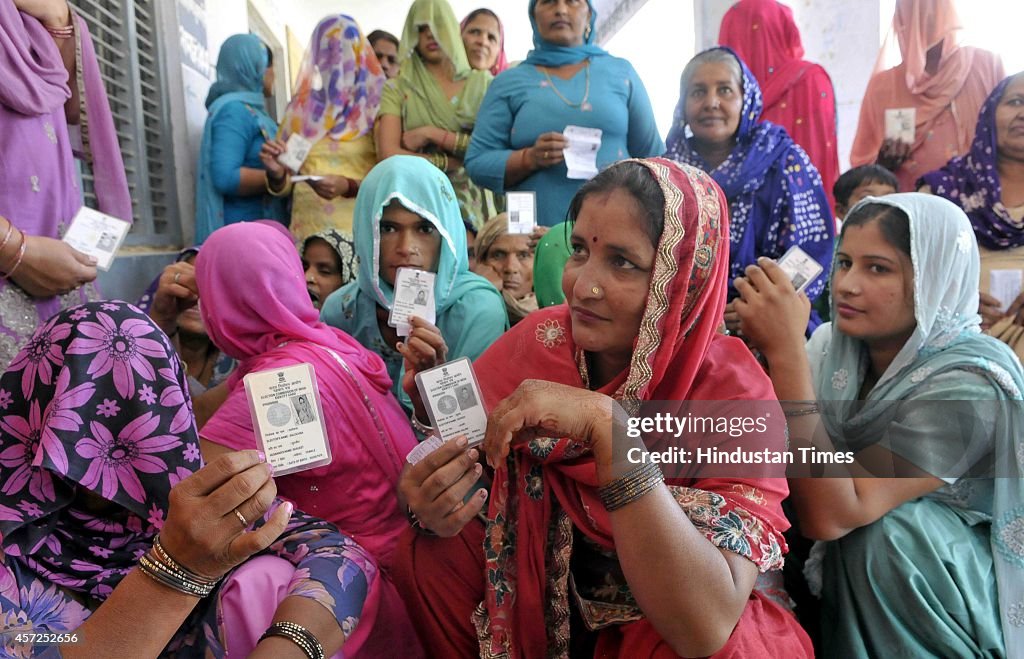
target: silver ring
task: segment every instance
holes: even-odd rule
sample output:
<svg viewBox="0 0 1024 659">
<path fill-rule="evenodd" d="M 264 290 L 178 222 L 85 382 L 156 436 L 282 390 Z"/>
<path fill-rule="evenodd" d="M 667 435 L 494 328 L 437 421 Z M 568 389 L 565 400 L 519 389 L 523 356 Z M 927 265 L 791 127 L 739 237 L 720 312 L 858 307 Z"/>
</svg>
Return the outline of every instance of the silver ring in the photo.
<svg viewBox="0 0 1024 659">
<path fill-rule="evenodd" d="M 176 272 L 174 276 L 173 281 L 174 285 L 179 283 L 180 274 L 182 274 L 180 272 Z"/>
<path fill-rule="evenodd" d="M 249 523 L 241 512 L 237 508 L 233 510 L 233 511 L 236 516 L 242 525 L 243 528 L 247 528 L 249 525 Z"/>
</svg>

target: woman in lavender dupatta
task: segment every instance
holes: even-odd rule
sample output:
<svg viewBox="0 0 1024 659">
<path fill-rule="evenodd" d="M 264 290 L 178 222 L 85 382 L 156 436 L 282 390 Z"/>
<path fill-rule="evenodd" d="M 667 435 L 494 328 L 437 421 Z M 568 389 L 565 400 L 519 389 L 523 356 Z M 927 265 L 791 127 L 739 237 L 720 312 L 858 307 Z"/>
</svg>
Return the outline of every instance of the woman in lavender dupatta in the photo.
<svg viewBox="0 0 1024 659">
<path fill-rule="evenodd" d="M 96 56 L 84 21 L 62 0 L 0 0 L 0 219 L 0 242 L 9 237 L 0 248 L 0 272 L 13 275 L 0 281 L 0 367 L 5 367 L 40 324 L 59 310 L 99 296 L 92 284 L 97 272 L 91 259 L 58 240 L 82 205 L 75 156 L 87 163 L 94 175 L 94 188 L 100 211 L 131 221 L 132 206 L 112 117 L 99 72 Z"/>
<path fill-rule="evenodd" d="M 313 632 L 330 656 L 342 644 L 359 644 L 369 628 L 358 623 L 377 606 L 370 594 L 380 575 L 370 554 L 331 525 L 275 502 L 273 480 L 255 451 L 226 455 L 203 468 L 184 370 L 165 335 L 139 309 L 122 302 L 97 302 L 62 311 L 41 327 L 0 380 L 0 539 L 0 656 L 33 656 L 41 649 L 17 643 L 16 632 L 79 632 L 83 645 L 62 647 L 64 656 L 156 656 L 245 656 L 256 646 L 272 655 L 287 652 L 290 641 L 277 637 L 259 640 L 273 619 L 297 622 Z M 182 565 L 202 575 L 222 575 L 238 563 L 208 598 L 191 598 L 149 579 L 134 566 L 150 548 L 158 531 L 165 550 Z M 255 523 L 247 532 L 242 517 Z M 259 557 L 247 556 L 269 546 Z"/>
</svg>

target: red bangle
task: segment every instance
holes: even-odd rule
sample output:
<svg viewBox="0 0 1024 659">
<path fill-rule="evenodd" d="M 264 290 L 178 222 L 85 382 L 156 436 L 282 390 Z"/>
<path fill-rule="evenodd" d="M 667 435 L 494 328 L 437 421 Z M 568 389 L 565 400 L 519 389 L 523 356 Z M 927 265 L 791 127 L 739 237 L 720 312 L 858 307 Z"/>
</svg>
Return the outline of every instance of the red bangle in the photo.
<svg viewBox="0 0 1024 659">
<path fill-rule="evenodd" d="M 9 227 L 2 242 L 0 242 L 0 253 L 4 249 L 10 238 L 14 229 L 13 223 L 8 220 L 9 224 Z"/>
<path fill-rule="evenodd" d="M 348 184 L 348 188 L 342 196 L 344 198 L 353 198 L 357 196 L 360 185 L 360 182 L 348 177 L 344 177 Z"/>
</svg>

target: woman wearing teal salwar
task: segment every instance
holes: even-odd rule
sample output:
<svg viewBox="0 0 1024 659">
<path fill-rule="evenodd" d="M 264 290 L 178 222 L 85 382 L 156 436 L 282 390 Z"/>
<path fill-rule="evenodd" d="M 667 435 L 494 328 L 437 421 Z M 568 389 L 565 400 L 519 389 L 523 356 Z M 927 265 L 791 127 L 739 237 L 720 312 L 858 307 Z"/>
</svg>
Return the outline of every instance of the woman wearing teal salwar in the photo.
<svg viewBox="0 0 1024 659">
<path fill-rule="evenodd" d="M 979 254 L 970 221 L 956 205 L 935 197 L 911 193 L 862 200 L 846 218 L 834 261 L 832 277 L 832 322 L 820 326 L 805 347 L 802 338 L 809 307 L 806 297 L 796 295 L 786 275 L 770 261 L 751 267 L 737 283 L 743 332 L 766 357 L 778 399 L 792 401 L 788 413 L 793 444 L 854 452 L 859 463 L 838 478 L 791 478 L 791 492 L 803 534 L 821 541 L 805 571 L 812 586 L 821 585 L 823 656 L 1024 657 L 1024 535 L 1022 395 L 1024 372 L 1010 348 L 981 332 L 977 313 Z M 883 475 L 905 477 L 871 478 L 883 461 L 889 468 Z"/>
<path fill-rule="evenodd" d="M 468 357 L 473 361 L 509 327 L 502 296 L 486 279 L 469 271 L 465 229 L 451 184 L 442 172 L 422 158 L 398 155 L 379 163 L 362 182 L 356 201 L 353 238 L 359 262 L 356 279 L 330 295 L 322 306 L 321 320 L 344 331 L 384 359 L 397 398 L 411 412 L 411 402 L 401 387 L 405 356 L 416 360 L 420 371 L 446 359 Z M 409 339 L 400 339 L 386 322 L 394 297 L 395 265 L 409 264 L 437 273 L 434 289 L 436 324 L 417 321 Z"/>
<path fill-rule="evenodd" d="M 470 179 L 462 163 L 476 123 L 477 114 L 492 77 L 489 71 L 471 69 L 466 55 L 459 24 L 447 0 L 416 0 L 408 11 L 399 49 L 400 72 L 397 78 L 388 81 L 384 88 L 375 132 L 378 156 L 382 160 L 396 154 L 417 155 L 427 159 L 447 174 L 456 192 L 462 217 L 477 229 L 502 209 L 491 191 L 476 185 Z"/>
</svg>

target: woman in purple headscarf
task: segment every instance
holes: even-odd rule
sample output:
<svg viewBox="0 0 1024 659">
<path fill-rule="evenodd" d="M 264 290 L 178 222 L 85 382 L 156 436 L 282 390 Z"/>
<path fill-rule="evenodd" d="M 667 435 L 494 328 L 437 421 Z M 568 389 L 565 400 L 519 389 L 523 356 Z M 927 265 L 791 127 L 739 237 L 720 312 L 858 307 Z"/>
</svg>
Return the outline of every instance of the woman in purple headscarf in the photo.
<svg viewBox="0 0 1024 659">
<path fill-rule="evenodd" d="M 1024 71 L 1006 78 L 991 92 L 980 111 L 971 150 L 964 155 L 952 159 L 943 167 L 927 174 L 918 181 L 919 189 L 945 198 L 959 205 L 970 218 L 981 252 L 982 274 L 980 311 L 984 330 L 1000 323 L 1006 315 L 1017 316 L 1013 324 L 1024 325 L 1024 313 L 1018 314 L 1024 302 L 1024 293 L 1007 306 L 1008 300 L 1000 300 L 992 295 L 991 272 L 999 270 L 1024 270 Z"/>
<path fill-rule="evenodd" d="M 87 164 L 93 175 L 93 188 L 101 211 L 128 221 L 132 220 L 132 206 L 112 117 L 99 72 L 96 55 L 84 21 L 62 0 L 0 0 L 0 215 L 0 366 L 6 366 L 39 325 L 58 310 L 99 296 L 91 283 L 96 277 L 95 261 L 58 240 L 82 204 L 75 157 Z"/>
<path fill-rule="evenodd" d="M 367 551 L 335 528 L 275 500 L 276 488 L 263 456 L 252 450 L 225 455 L 203 467 L 184 371 L 167 338 L 141 310 L 122 302 L 95 302 L 62 311 L 39 328 L 0 380 L 0 656 L 35 656 L 30 633 L 77 633 L 78 643 L 61 647 L 64 656 L 157 656 L 202 657 L 245 656 L 255 647 L 271 656 L 283 656 L 292 641 L 273 632 L 272 621 L 287 621 L 306 629 L 330 656 L 343 644 L 346 652 L 362 645 L 372 625 L 359 622 L 377 611 L 380 578 L 378 566 Z M 184 592 L 156 576 L 146 560 L 175 565 L 212 583 L 208 595 Z"/>
</svg>

